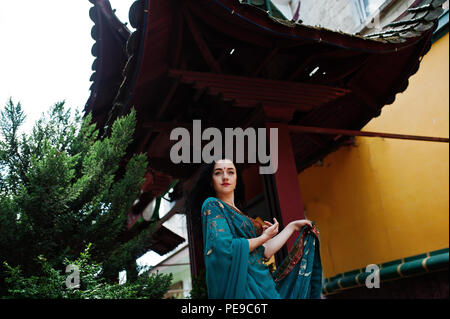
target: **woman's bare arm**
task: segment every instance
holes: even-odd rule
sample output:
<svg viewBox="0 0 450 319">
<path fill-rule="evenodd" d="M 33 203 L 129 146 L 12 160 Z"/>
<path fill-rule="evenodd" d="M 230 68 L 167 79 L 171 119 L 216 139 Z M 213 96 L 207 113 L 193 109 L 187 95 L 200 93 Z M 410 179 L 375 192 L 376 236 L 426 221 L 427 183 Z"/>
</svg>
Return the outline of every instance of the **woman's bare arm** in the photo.
<svg viewBox="0 0 450 319">
<path fill-rule="evenodd" d="M 263 245 L 265 248 L 264 256 L 268 259 L 272 257 L 286 242 L 292 234 L 294 231 L 294 227 L 290 224 L 288 224 L 279 234 L 264 243 Z"/>
<path fill-rule="evenodd" d="M 290 223 L 277 235 L 272 238 L 264 243 L 265 251 L 264 256 L 269 259 L 282 247 L 293 233 L 295 231 L 299 231 L 304 225 L 308 225 L 312 227 L 311 221 L 304 219 L 302 220 L 297 220 Z"/>
<path fill-rule="evenodd" d="M 249 245 L 249 252 L 251 252 L 258 247 L 264 244 L 268 240 L 265 236 L 261 235 L 261 236 L 254 238 L 248 239 Z"/>
<path fill-rule="evenodd" d="M 295 231 L 299 231 L 304 225 L 308 225 L 312 227 L 311 221 L 305 219 L 301 220 L 297 220 L 290 223 L 278 234 L 278 230 L 279 224 L 274 217 L 274 225 L 267 221 L 265 221 L 264 230 L 263 234 L 259 237 L 248 239 L 249 243 L 249 252 L 251 252 L 262 244 L 265 248 L 264 256 L 268 259 L 272 257 L 286 242 L 293 233 Z"/>
</svg>

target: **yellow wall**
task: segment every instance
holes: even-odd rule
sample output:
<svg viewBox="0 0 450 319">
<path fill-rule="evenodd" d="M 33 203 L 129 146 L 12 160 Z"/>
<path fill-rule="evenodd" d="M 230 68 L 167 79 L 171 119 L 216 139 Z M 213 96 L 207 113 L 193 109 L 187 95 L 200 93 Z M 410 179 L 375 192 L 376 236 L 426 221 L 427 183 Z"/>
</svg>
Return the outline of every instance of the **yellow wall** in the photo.
<svg viewBox="0 0 450 319">
<path fill-rule="evenodd" d="M 356 146 L 344 147 L 326 157 L 322 166 L 312 166 L 298 175 L 307 218 L 315 221 L 321 233 L 321 252 L 325 279 L 343 272 L 414 255 L 449 247 L 449 144 L 443 143 L 361 137 L 356 137 Z M 410 83 L 405 93 L 397 95 L 395 103 L 384 107 L 381 116 L 371 121 L 363 130 L 370 131 L 441 137 L 449 137 L 449 34 L 434 44 L 422 62 L 419 71 L 410 79 Z"/>
</svg>

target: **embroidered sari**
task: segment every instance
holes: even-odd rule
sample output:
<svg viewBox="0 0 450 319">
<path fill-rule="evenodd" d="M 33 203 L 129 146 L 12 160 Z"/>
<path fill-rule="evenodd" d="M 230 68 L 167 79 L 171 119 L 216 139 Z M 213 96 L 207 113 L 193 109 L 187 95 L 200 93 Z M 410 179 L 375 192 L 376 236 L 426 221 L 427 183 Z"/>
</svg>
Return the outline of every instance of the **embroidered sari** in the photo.
<svg viewBox="0 0 450 319">
<path fill-rule="evenodd" d="M 204 252 L 208 298 L 215 299 L 292 299 L 320 298 L 322 287 L 322 270 L 319 249 L 319 234 L 317 228 L 306 226 L 302 228 L 292 249 L 274 273 L 270 272 L 268 266 L 263 263 L 265 249 L 262 245 L 250 252 L 248 239 L 259 237 L 262 233 L 262 227 L 258 222 L 243 214 L 217 198 L 209 197 L 202 205 L 202 221 Z"/>
</svg>

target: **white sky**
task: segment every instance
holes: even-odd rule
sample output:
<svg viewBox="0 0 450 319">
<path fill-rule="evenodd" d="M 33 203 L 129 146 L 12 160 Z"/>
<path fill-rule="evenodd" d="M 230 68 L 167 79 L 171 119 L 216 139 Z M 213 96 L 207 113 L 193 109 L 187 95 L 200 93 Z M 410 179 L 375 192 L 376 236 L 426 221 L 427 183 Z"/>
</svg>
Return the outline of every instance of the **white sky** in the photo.
<svg viewBox="0 0 450 319">
<path fill-rule="evenodd" d="M 369 2 L 368 11 L 370 14 L 376 11 L 385 1 L 386 0 L 370 0 Z"/>
<path fill-rule="evenodd" d="M 90 94 L 89 88 L 91 84 L 89 80 L 92 73 L 91 66 L 94 58 L 91 54 L 91 49 L 94 41 L 91 37 L 91 30 L 93 23 L 89 16 L 89 10 L 93 5 L 87 0 L 21 0 L 0 0 L 0 109 L 2 109 L 11 96 L 15 103 L 20 101 L 27 117 L 24 130 L 28 131 L 35 121 L 55 103 L 66 99 L 66 106 L 82 110 Z M 128 11 L 134 0 L 110 0 L 112 7 L 116 9 L 116 14 L 122 22 L 128 22 Z"/>
</svg>

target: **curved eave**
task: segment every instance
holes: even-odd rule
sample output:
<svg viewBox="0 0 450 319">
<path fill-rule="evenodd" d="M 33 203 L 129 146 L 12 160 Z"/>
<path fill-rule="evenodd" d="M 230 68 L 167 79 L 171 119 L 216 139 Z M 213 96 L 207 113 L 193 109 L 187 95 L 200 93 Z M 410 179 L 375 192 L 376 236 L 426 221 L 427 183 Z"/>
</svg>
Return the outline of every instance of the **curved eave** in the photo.
<svg viewBox="0 0 450 319">
<path fill-rule="evenodd" d="M 271 17 L 264 11 L 254 6 L 243 4 L 236 0 L 187 0 L 183 3 L 206 23 L 226 34 L 260 47 L 272 47 L 276 41 L 285 39 L 300 43 L 318 43 L 332 47 L 347 50 L 356 50 L 370 54 L 391 54 L 395 55 L 404 50 L 414 50 L 423 46 L 423 40 L 429 36 L 437 25 L 435 17 L 441 9 L 442 0 L 424 0 L 414 4 L 421 9 L 409 8 L 413 12 L 403 14 L 397 22 L 405 21 L 409 28 L 414 28 L 415 32 L 402 32 L 398 30 L 398 36 L 388 36 L 383 35 L 366 37 L 297 24 Z M 169 64 L 167 60 L 170 36 L 170 31 L 175 14 L 171 6 L 175 6 L 172 1 L 140 0 L 135 2 L 130 11 L 130 19 L 135 20 L 133 27 L 137 28 L 130 38 L 130 56 L 124 75 L 124 80 L 116 100 L 117 104 L 115 110 L 109 115 L 113 118 L 125 112 L 133 102 L 139 100 L 139 96 L 132 96 L 134 88 L 140 84 L 148 82 L 165 74 Z M 417 63 L 421 58 L 420 54 L 414 57 Z M 392 27 L 388 26 L 383 29 L 386 33 Z M 416 19 L 413 27 L 409 21 Z M 389 98 L 381 100 L 391 101 L 392 93 Z M 417 21 L 420 14 L 421 23 Z"/>
<path fill-rule="evenodd" d="M 243 3 L 238 0 L 185 0 L 191 10 L 216 27 L 221 28 L 223 32 L 234 33 L 238 29 L 243 31 L 239 36 L 251 41 L 257 41 L 253 34 L 264 34 L 265 36 L 303 41 L 318 42 L 341 48 L 362 50 L 372 53 L 386 53 L 400 50 L 414 44 L 418 38 L 434 27 L 436 20 L 442 12 L 442 4 L 445 0 L 426 0 L 418 1 L 406 12 L 396 21 L 399 25 L 394 27 L 390 25 L 384 27 L 378 32 L 367 36 L 355 35 L 323 28 L 319 26 L 315 27 L 296 23 L 271 17 L 267 12 L 255 6 Z M 269 42 L 261 42 L 260 45 L 273 45 Z"/>
<path fill-rule="evenodd" d="M 104 110 L 112 108 L 112 102 L 116 95 L 123 77 L 122 71 L 128 58 L 126 50 L 126 44 L 129 37 L 130 33 L 126 25 L 121 22 L 115 14 L 108 0 L 90 0 L 94 5 L 89 12 L 90 17 L 94 24 L 91 30 L 91 35 L 95 42 L 92 48 L 91 53 L 95 58 L 92 65 L 92 74 L 90 79 L 92 82 L 90 89 L 91 93 L 85 107 L 85 113 L 94 112 L 94 117 L 101 127 L 105 122 L 106 118 Z"/>
</svg>

